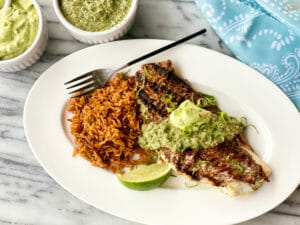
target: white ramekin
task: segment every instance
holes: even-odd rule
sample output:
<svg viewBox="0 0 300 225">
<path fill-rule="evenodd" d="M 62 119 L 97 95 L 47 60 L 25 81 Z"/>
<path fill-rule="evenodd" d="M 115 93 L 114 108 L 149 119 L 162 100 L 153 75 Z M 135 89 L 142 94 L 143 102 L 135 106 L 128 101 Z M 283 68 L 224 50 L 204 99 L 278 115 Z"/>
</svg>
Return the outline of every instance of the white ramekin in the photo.
<svg viewBox="0 0 300 225">
<path fill-rule="evenodd" d="M 90 44 L 96 44 L 103 43 L 111 41 L 118 39 L 127 33 L 128 30 L 130 29 L 134 22 L 137 9 L 138 5 L 138 0 L 132 0 L 132 3 L 128 13 L 124 19 L 118 24 L 110 29 L 104 31 L 96 32 L 91 32 L 82 30 L 69 23 L 63 15 L 60 9 L 59 4 L 59 0 L 53 0 L 53 4 L 55 12 L 60 21 L 69 31 L 72 35 L 73 37 L 82 42 Z"/>
<path fill-rule="evenodd" d="M 39 25 L 38 32 L 34 41 L 32 44 L 25 52 L 18 56 L 14 58 L 6 60 L 0 60 L 0 71 L 5 72 L 14 72 L 22 70 L 30 66 L 38 60 L 43 53 L 46 48 L 48 39 L 48 35 L 47 30 L 46 21 L 38 4 L 35 0 L 31 0 L 33 3 L 38 14 L 39 20 Z"/>
</svg>

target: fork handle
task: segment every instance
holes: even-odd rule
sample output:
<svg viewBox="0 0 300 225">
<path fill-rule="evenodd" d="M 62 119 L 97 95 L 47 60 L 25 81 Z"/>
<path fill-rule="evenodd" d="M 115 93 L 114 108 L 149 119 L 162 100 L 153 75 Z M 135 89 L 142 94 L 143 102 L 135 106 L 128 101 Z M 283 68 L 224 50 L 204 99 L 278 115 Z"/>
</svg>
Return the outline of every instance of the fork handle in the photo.
<svg viewBox="0 0 300 225">
<path fill-rule="evenodd" d="M 136 63 L 153 56 L 171 48 L 189 40 L 193 38 L 206 32 L 206 29 L 203 29 L 199 31 L 185 37 L 165 46 L 151 52 L 147 54 L 137 58 L 127 63 L 125 67 L 130 66 Z"/>
</svg>

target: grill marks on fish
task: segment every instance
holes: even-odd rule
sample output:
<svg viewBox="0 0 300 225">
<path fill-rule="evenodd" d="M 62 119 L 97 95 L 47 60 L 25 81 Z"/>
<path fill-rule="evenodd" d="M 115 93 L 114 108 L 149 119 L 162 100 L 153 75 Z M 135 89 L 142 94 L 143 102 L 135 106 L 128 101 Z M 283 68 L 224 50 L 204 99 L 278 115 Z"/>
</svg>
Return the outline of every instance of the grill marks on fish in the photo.
<svg viewBox="0 0 300 225">
<path fill-rule="evenodd" d="M 143 65 L 141 69 L 136 73 L 136 80 L 138 89 L 142 87 L 143 81 L 145 78 L 144 86 L 142 90 L 140 91 L 138 96 L 146 107 L 148 107 L 151 111 L 152 116 L 152 120 L 163 119 L 167 118 L 169 114 L 166 108 L 166 104 L 161 100 L 164 95 L 172 96 L 172 102 L 176 102 L 178 105 L 185 100 L 190 100 L 197 104 L 197 99 L 205 97 L 200 93 L 195 91 L 183 80 L 176 76 L 175 71 L 170 60 L 165 62 L 161 62 L 156 64 L 152 63 Z M 217 107 L 213 106 L 208 106 L 207 109 L 214 112 L 218 111 Z M 144 66 L 151 76 L 145 74 Z"/>
<path fill-rule="evenodd" d="M 239 137 L 237 137 L 231 141 L 226 141 L 214 148 L 206 149 L 188 149 L 183 152 L 183 154 L 175 153 L 170 150 L 165 148 L 161 150 L 164 155 L 166 160 L 174 165 L 178 171 L 187 175 L 192 179 L 198 181 L 203 178 L 207 178 L 211 181 L 213 185 L 220 186 L 226 186 L 227 183 L 233 180 L 237 180 L 254 185 L 258 182 L 268 179 L 264 173 L 261 166 L 256 163 L 248 153 L 240 148 L 241 143 Z M 233 161 L 242 167 L 242 172 L 233 162 Z"/>
<path fill-rule="evenodd" d="M 263 170 L 262 166 L 256 163 L 247 151 L 242 148 L 244 146 L 253 151 L 242 135 L 237 135 L 233 140 L 223 142 L 214 148 L 206 149 L 186 149 L 182 154 L 174 152 L 169 149 L 164 148 L 159 150 L 163 153 L 165 159 L 170 163 L 174 165 L 177 171 L 186 175 L 194 180 L 199 181 L 203 178 L 207 178 L 213 185 L 220 186 L 226 186 L 227 183 L 236 180 L 252 184 L 260 183 L 264 180 L 269 181 Z M 160 121 L 166 119 L 170 113 L 166 109 L 165 103 L 161 101 L 162 96 L 166 94 L 172 96 L 172 102 L 176 102 L 178 105 L 185 100 L 190 100 L 196 103 L 199 98 L 204 98 L 203 94 L 195 91 L 183 80 L 177 77 L 172 62 L 170 60 L 161 62 L 146 64 L 142 66 L 140 70 L 136 73 L 136 82 L 139 89 L 142 85 L 144 77 L 145 76 L 145 81 L 143 89 L 139 93 L 138 97 L 147 108 L 151 119 L 146 122 L 153 121 Z M 211 105 L 204 108 L 212 112 L 216 113 L 220 111 L 216 106 Z M 244 169 L 241 171 L 233 162 L 233 160 Z M 208 161 L 212 163 L 204 163 L 196 164 L 200 161 Z M 145 68 L 151 76 L 145 75 Z"/>
<path fill-rule="evenodd" d="M 143 104 L 147 105 L 149 111 L 151 112 L 155 112 L 156 115 L 155 116 L 158 120 L 159 118 L 157 117 L 163 117 L 163 118 L 167 117 L 168 112 L 167 111 L 165 108 L 165 106 L 161 101 L 157 101 L 149 96 L 145 90 L 141 90 L 139 94 L 139 98 L 142 100 Z M 152 113 L 151 113 L 152 115 L 154 114 Z"/>
</svg>

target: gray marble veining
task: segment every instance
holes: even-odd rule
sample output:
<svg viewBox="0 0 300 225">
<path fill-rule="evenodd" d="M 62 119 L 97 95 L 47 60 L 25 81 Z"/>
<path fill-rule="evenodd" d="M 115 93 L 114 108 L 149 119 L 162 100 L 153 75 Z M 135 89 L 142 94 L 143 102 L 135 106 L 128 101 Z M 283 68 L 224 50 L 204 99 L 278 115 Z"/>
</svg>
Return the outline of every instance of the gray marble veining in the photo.
<svg viewBox="0 0 300 225">
<path fill-rule="evenodd" d="M 15 73 L 0 73 L 0 224 L 13 224 L 48 225 L 91 224 L 116 225 L 120 224 L 127 225 L 138 225 L 132 222 L 121 219 L 98 210 L 79 200 L 63 189 L 51 178 L 47 174 L 35 159 L 25 139 L 22 120 L 23 108 L 26 97 L 35 80 L 49 67 L 64 56 L 88 46 L 75 40 L 58 21 L 52 8 L 52 0 L 39 0 L 48 23 L 49 33 L 49 40 L 47 50 L 38 62 L 31 67 L 23 71 Z M 215 34 L 192 0 L 140 0 L 136 21 L 130 32 L 122 39 L 143 38 L 169 39 L 174 40 L 203 27 L 209 28 L 206 35 L 195 39 L 190 42 L 233 56 L 231 53 Z M 286 201 L 270 212 L 253 220 L 243 223 L 245 225 L 271 224 L 276 225 L 293 225 L 300 224 L 300 188 L 298 188 Z"/>
</svg>

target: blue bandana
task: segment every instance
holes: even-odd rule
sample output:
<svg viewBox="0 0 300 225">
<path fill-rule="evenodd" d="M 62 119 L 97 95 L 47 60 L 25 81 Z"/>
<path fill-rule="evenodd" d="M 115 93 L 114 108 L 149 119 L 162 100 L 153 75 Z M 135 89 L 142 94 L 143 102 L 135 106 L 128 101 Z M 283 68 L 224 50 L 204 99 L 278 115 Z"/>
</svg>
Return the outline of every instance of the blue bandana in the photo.
<svg viewBox="0 0 300 225">
<path fill-rule="evenodd" d="M 294 103 L 300 111 L 300 2 L 296 0 L 200 0 L 194 0 L 216 32 L 238 59 L 254 68 L 276 84 Z"/>
</svg>

